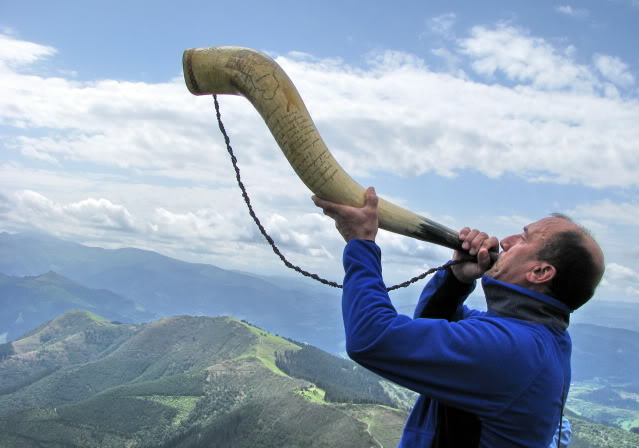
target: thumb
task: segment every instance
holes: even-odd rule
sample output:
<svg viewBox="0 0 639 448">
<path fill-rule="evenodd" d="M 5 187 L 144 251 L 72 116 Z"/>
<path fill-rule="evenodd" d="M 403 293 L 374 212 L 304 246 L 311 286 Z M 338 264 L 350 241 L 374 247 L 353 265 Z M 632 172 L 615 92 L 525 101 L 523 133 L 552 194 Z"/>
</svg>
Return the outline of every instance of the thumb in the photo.
<svg viewBox="0 0 639 448">
<path fill-rule="evenodd" d="M 491 261 L 489 254 L 489 251 L 485 248 L 481 248 L 478 253 L 478 263 L 481 269 L 484 270 L 490 269 Z"/>
<path fill-rule="evenodd" d="M 376 192 L 374 187 L 370 187 L 366 190 L 365 195 L 365 202 L 364 206 L 369 207 L 376 208 L 378 204 L 378 197 L 376 194 Z"/>
</svg>

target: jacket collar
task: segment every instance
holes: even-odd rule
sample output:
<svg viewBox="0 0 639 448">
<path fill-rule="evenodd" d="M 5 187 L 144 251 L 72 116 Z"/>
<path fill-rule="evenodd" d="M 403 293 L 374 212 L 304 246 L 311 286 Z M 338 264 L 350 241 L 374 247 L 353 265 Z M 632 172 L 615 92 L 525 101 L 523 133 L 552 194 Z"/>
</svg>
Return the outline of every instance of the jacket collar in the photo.
<svg viewBox="0 0 639 448">
<path fill-rule="evenodd" d="M 568 328 L 571 310 L 564 303 L 554 298 L 523 287 L 502 282 L 487 276 L 482 276 L 482 285 L 486 298 L 488 310 L 506 317 L 511 317 L 527 321 L 554 326 L 564 331 Z"/>
</svg>

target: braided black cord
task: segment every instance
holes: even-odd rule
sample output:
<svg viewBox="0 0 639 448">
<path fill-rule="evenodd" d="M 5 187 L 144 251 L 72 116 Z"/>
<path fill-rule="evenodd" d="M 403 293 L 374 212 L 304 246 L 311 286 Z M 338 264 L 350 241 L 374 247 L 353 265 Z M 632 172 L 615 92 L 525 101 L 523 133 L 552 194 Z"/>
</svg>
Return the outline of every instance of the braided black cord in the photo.
<svg viewBox="0 0 639 448">
<path fill-rule="evenodd" d="M 240 176 L 240 170 L 237 164 L 237 159 L 230 144 L 230 139 L 227 134 L 222 122 L 217 95 L 213 95 L 215 107 L 219 128 L 224 138 L 228 153 L 230 155 L 232 164 L 236 174 L 236 178 L 238 185 L 242 191 L 242 195 L 252 218 L 262 234 L 269 244 L 274 252 L 288 268 L 292 269 L 305 276 L 313 279 L 323 284 L 337 288 L 342 288 L 342 285 L 335 282 L 327 280 L 315 274 L 306 271 L 288 261 L 275 244 L 274 240 L 268 234 L 253 210 L 250 199 Z M 387 292 L 405 287 L 412 284 L 439 270 L 444 270 L 455 264 L 463 263 L 465 261 L 459 260 L 449 262 L 444 265 L 431 269 L 405 282 L 386 288 Z"/>
</svg>

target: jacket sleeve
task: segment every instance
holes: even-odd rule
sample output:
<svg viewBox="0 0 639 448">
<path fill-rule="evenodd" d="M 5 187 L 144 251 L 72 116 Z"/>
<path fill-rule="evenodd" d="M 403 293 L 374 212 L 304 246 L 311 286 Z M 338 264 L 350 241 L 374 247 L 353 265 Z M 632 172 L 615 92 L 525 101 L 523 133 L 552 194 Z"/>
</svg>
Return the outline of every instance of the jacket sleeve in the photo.
<svg viewBox="0 0 639 448">
<path fill-rule="evenodd" d="M 513 334 L 512 329 L 499 320 L 469 319 L 453 322 L 442 319 L 414 319 L 397 313 L 390 300 L 381 276 L 381 251 L 375 243 L 362 240 L 353 240 L 348 243 L 344 253 L 345 276 L 342 305 L 345 329 L 347 354 L 356 362 L 389 380 L 448 405 L 481 415 L 499 412 L 517 394 L 522 392 L 532 381 L 543 363 L 544 349 L 529 333 Z M 505 367 L 504 360 L 517 360 Z"/>
<path fill-rule="evenodd" d="M 449 269 L 436 272 L 426 285 L 422 292 L 414 313 L 414 318 L 421 318 L 444 319 L 451 321 L 456 321 L 465 317 L 463 303 L 475 288 L 476 284 L 466 284 L 459 282 L 451 271 Z M 467 309 L 466 314 L 470 314 Z"/>
</svg>

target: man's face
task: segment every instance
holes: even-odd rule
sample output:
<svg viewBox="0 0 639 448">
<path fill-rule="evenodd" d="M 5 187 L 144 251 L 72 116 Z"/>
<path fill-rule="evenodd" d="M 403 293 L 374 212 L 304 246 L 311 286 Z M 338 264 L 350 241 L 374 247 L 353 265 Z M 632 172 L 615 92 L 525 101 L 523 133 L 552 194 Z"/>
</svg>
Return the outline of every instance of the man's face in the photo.
<svg viewBox="0 0 639 448">
<path fill-rule="evenodd" d="M 526 274 L 535 268 L 539 263 L 537 254 L 547 239 L 556 232 L 572 229 L 575 225 L 569 221 L 555 217 L 548 217 L 525 226 L 522 233 L 509 236 L 501 240 L 502 251 L 497 261 L 485 274 L 491 277 L 507 283 L 527 287 L 531 286 L 526 278 Z"/>
</svg>

